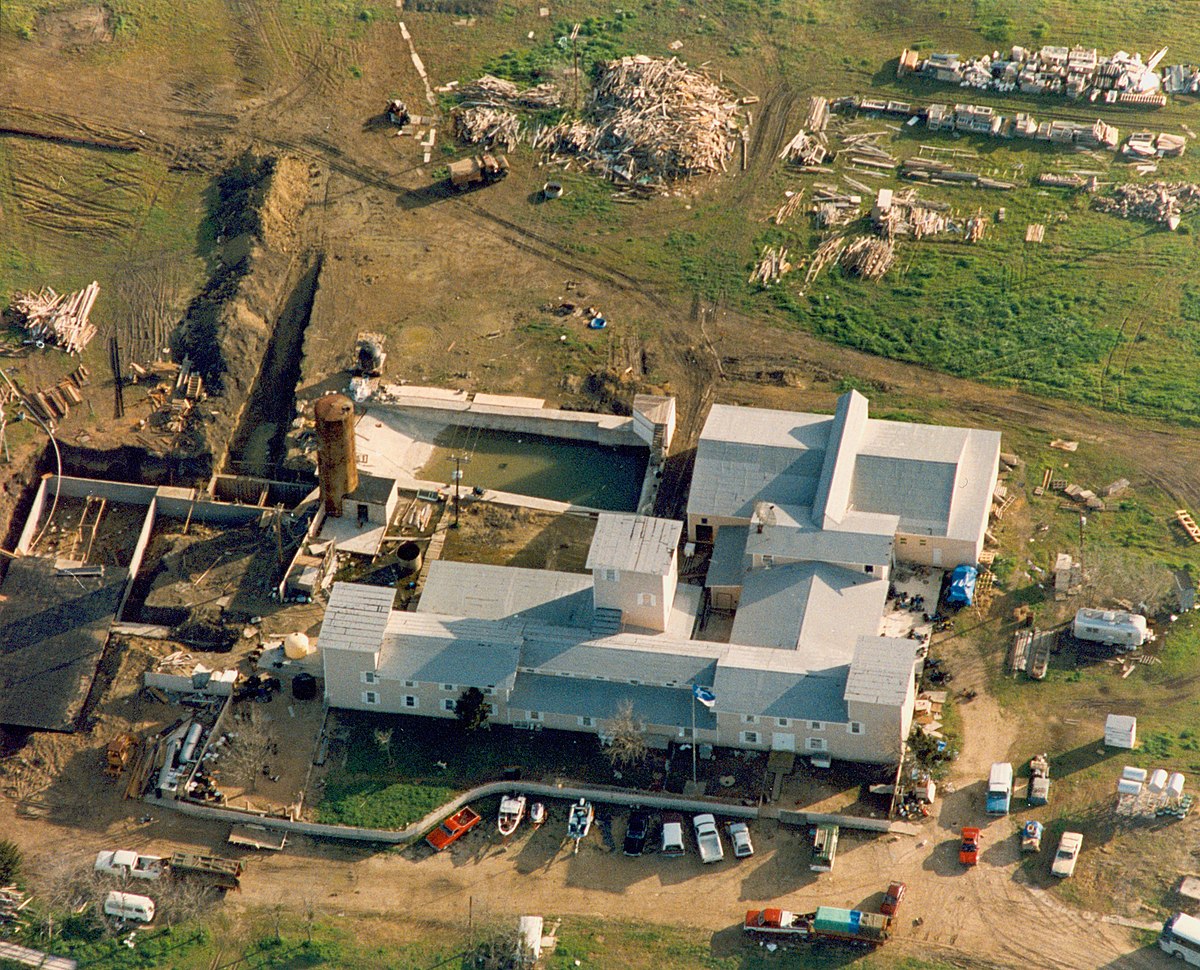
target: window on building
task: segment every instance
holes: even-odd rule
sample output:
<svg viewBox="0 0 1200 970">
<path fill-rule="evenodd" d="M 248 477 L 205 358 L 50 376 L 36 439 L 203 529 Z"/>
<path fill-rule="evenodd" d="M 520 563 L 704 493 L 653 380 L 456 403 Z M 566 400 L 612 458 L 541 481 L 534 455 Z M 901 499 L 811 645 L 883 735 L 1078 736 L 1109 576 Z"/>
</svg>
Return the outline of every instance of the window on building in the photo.
<svg viewBox="0 0 1200 970">
<path fill-rule="evenodd" d="M 488 714 L 493 717 L 498 714 L 498 708 L 496 704 L 491 703 L 487 703 L 484 705 L 487 710 Z"/>
<path fill-rule="evenodd" d="M 441 687 L 443 691 L 453 692 L 457 690 L 457 686 L 453 684 L 442 684 Z"/>
<path fill-rule="evenodd" d="M 926 546 L 927 544 L 927 540 L 922 538 L 923 539 L 919 539 L 919 545 L 922 546 Z"/>
<path fill-rule="evenodd" d="M 753 715 L 742 715 L 742 722 L 746 724 L 753 724 L 757 723 L 757 718 Z"/>
<path fill-rule="evenodd" d="M 863 733 L 863 727 L 860 722 L 852 721 L 848 723 L 848 733 L 858 735 Z"/>
<path fill-rule="evenodd" d="M 630 679 L 629 684 L 636 686 L 640 686 L 641 682 L 637 679 Z"/>
<path fill-rule="evenodd" d="M 678 730 L 678 736 L 683 739 L 687 739 L 692 737 L 692 729 L 688 727 L 680 727 Z"/>
<path fill-rule="evenodd" d="M 755 744 L 759 743 L 759 736 L 757 732 L 750 731 L 740 733 L 740 742 L 746 744 Z"/>
<path fill-rule="evenodd" d="M 592 727 L 596 725 L 593 718 L 589 716 L 579 716 L 577 719 L 577 724 L 582 727 Z"/>
<path fill-rule="evenodd" d="M 411 695 L 407 695 L 403 697 L 403 706 L 408 709 L 417 709 L 419 706 L 418 698 Z"/>
<path fill-rule="evenodd" d="M 494 695 L 495 691 L 495 685 L 489 685 L 482 689 L 482 693 L 486 696 L 490 696 Z"/>
<path fill-rule="evenodd" d="M 619 581 L 619 570 L 615 569 L 607 568 L 602 570 L 603 580 L 610 583 L 615 583 Z"/>
<path fill-rule="evenodd" d="M 527 712 L 527 720 L 533 722 L 540 721 L 542 720 L 542 716 L 540 712 L 531 710 Z"/>
<path fill-rule="evenodd" d="M 827 739 L 810 737 L 806 738 L 805 745 L 806 750 L 811 751 L 822 752 L 827 750 Z"/>
<path fill-rule="evenodd" d="M 370 685 L 377 683 L 377 674 L 373 671 L 365 671 L 361 673 L 361 682 Z"/>
<path fill-rule="evenodd" d="M 640 593 L 638 595 L 638 606 L 647 606 L 652 607 L 656 606 L 656 597 L 654 594 Z"/>
<path fill-rule="evenodd" d="M 700 519 L 700 523 L 705 525 L 709 524 L 709 521 L 707 517 L 703 517 Z"/>
<path fill-rule="evenodd" d="M 377 692 L 371 691 L 363 691 L 361 695 L 362 701 L 363 704 L 372 705 L 377 705 L 379 702 L 379 696 Z"/>
<path fill-rule="evenodd" d="M 901 545 L 907 545 L 907 537 L 898 537 L 897 542 Z"/>
<path fill-rule="evenodd" d="M 403 683 L 406 688 L 415 688 L 417 685 L 415 681 L 408 680 Z"/>
<path fill-rule="evenodd" d="M 452 713 L 456 713 L 456 700 L 448 698 L 442 700 L 442 706 L 443 710 Z"/>
<path fill-rule="evenodd" d="M 780 727 L 787 727 L 789 724 L 789 720 L 786 718 L 777 718 L 777 725 Z"/>
<path fill-rule="evenodd" d="M 864 572 L 867 574 L 874 574 L 874 565 L 868 564 L 864 566 Z"/>
<path fill-rule="evenodd" d="M 819 721 L 809 721 L 809 729 L 813 731 L 823 731 L 825 726 L 823 722 Z"/>
<path fill-rule="evenodd" d="M 775 558 L 773 554 L 766 554 L 761 557 L 762 565 L 765 566 L 773 566 L 775 563 Z"/>
</svg>

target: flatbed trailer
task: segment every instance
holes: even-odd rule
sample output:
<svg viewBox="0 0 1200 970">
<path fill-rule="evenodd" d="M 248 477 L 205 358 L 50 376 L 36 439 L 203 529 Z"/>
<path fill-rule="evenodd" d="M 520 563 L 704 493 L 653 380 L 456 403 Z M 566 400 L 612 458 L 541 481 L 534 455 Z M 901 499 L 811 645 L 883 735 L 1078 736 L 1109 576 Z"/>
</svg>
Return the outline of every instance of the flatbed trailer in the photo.
<svg viewBox="0 0 1200 970">
<path fill-rule="evenodd" d="M 194 878 L 205 881 L 222 890 L 239 890 L 243 865 L 241 861 L 203 854 L 176 852 L 169 859 L 169 871 L 174 878 Z"/>
<path fill-rule="evenodd" d="M 872 947 L 880 945 L 890 939 L 892 920 L 890 916 L 826 906 L 822 906 L 812 913 L 799 914 L 776 908 L 747 912 L 743 926 L 744 932 L 753 939 L 763 942 L 786 942 L 815 943 L 825 941 L 853 943 Z"/>
</svg>

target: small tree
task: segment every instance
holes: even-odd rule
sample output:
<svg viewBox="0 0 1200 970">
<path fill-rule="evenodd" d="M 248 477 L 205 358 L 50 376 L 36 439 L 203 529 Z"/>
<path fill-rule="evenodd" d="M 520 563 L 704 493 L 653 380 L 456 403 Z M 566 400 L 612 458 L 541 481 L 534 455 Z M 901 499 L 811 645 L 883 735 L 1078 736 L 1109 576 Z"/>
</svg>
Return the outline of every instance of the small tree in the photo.
<svg viewBox="0 0 1200 970">
<path fill-rule="evenodd" d="M 472 731 L 480 729 L 487 722 L 489 715 L 489 708 L 483 693 L 478 687 L 471 687 L 464 691 L 456 702 L 455 707 L 456 716 L 465 730 Z"/>
<path fill-rule="evenodd" d="M 385 755 L 390 766 L 394 763 L 391 747 L 394 729 L 390 727 L 386 729 L 379 728 L 374 730 L 374 739 L 377 746 Z"/>
<path fill-rule="evenodd" d="M 608 730 L 611 739 L 606 750 L 607 755 L 614 768 L 642 762 L 646 758 L 647 748 L 643 724 L 636 719 L 632 700 L 625 700 L 620 705 L 614 717 L 609 721 Z"/>
<path fill-rule="evenodd" d="M 273 740 L 260 705 L 251 703 L 241 714 L 236 716 L 230 731 L 231 743 L 218 762 L 221 780 L 227 784 L 239 787 L 250 793 L 255 792 L 263 767 L 267 764 Z"/>
<path fill-rule="evenodd" d="M 7 839 L 0 839 L 0 885 L 8 885 L 14 883 L 18 878 L 21 872 L 23 861 L 23 856 L 18 846 L 13 842 Z"/>
</svg>

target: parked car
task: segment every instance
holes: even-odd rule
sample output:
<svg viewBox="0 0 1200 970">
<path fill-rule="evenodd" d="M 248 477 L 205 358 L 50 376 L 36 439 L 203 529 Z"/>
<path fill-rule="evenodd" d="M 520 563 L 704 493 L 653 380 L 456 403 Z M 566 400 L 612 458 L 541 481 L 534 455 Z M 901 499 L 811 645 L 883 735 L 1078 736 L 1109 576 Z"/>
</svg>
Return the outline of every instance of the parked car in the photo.
<svg viewBox="0 0 1200 970">
<path fill-rule="evenodd" d="M 626 856 L 637 857 L 643 854 L 648 836 L 650 817 L 648 812 L 636 808 L 630 815 L 623 844 L 623 851 Z"/>
<path fill-rule="evenodd" d="M 675 812 L 665 812 L 663 818 L 661 851 L 664 856 L 673 857 L 683 856 L 685 852 L 683 816 Z"/>
<path fill-rule="evenodd" d="M 1062 836 L 1051 867 L 1051 874 L 1057 877 L 1066 878 L 1073 875 L 1081 849 L 1083 837 L 1081 833 L 1065 832 Z"/>
<path fill-rule="evenodd" d="M 889 885 L 881 905 L 881 912 L 886 915 L 895 916 L 902 901 L 906 893 L 907 888 L 905 882 L 895 881 Z"/>
<path fill-rule="evenodd" d="M 695 835 L 701 860 L 705 864 L 718 862 L 722 860 L 724 856 L 723 848 L 715 818 L 711 813 L 703 813 L 694 817 L 693 822 Z"/>
<path fill-rule="evenodd" d="M 747 824 L 741 821 L 730 822 L 727 828 L 727 832 L 736 858 L 750 857 L 754 854 L 754 850 Z"/>
</svg>

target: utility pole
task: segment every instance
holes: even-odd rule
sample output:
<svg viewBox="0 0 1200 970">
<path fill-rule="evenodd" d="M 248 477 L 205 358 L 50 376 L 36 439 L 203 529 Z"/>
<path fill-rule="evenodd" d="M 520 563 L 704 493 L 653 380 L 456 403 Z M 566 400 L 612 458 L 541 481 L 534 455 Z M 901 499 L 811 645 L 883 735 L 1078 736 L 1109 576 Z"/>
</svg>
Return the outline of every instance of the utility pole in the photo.
<svg viewBox="0 0 1200 970">
<path fill-rule="evenodd" d="M 455 463 L 455 470 L 453 474 L 455 490 L 454 491 L 454 521 L 451 527 L 457 529 L 459 525 L 460 495 L 460 487 L 462 476 L 461 465 L 470 462 L 470 455 L 455 455 L 448 459 Z"/>
<path fill-rule="evenodd" d="M 582 24 L 576 23 L 573 27 L 570 38 L 572 44 L 573 66 L 573 114 L 578 117 L 579 107 L 579 58 L 577 41 Z"/>
</svg>

